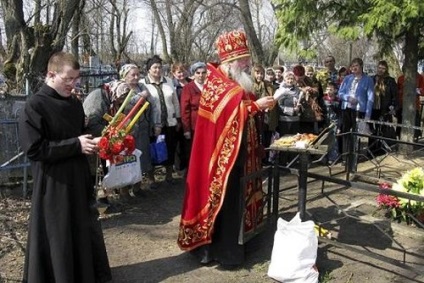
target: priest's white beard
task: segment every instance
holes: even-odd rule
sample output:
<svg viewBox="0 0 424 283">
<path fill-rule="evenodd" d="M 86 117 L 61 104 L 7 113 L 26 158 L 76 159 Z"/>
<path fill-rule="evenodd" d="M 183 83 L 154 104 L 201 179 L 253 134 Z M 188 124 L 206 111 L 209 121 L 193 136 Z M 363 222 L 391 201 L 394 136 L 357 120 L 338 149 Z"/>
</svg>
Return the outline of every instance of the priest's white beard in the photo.
<svg viewBox="0 0 424 283">
<path fill-rule="evenodd" d="M 237 66 L 232 65 L 228 70 L 228 71 L 230 78 L 237 82 L 245 91 L 249 92 L 253 92 L 253 84 L 254 86 L 253 80 L 249 74 L 246 71 L 242 70 Z"/>
</svg>

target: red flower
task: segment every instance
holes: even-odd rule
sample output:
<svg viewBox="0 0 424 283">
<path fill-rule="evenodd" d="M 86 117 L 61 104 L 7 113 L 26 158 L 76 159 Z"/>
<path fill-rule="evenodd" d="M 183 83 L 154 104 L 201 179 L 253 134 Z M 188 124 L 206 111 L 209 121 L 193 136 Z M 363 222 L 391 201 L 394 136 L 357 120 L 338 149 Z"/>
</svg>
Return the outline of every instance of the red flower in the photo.
<svg viewBox="0 0 424 283">
<path fill-rule="evenodd" d="M 132 153 L 135 149 L 135 140 L 133 136 L 131 135 L 126 135 L 124 138 L 123 142 L 124 146 L 126 149 L 127 153 Z"/>
<path fill-rule="evenodd" d="M 105 160 L 109 160 L 112 156 L 109 154 L 104 150 L 100 150 L 99 152 L 99 156 L 100 158 Z"/>
<path fill-rule="evenodd" d="M 104 136 L 100 139 L 99 144 L 99 148 L 101 149 L 105 149 L 105 150 L 107 149 L 109 145 L 109 141 L 107 137 Z"/>
<path fill-rule="evenodd" d="M 123 151 L 124 147 L 124 144 L 120 141 L 115 142 L 112 146 L 111 149 L 112 154 L 118 155 L 119 154 Z"/>
<path fill-rule="evenodd" d="M 126 134 L 124 130 L 118 130 L 114 127 L 109 127 L 104 130 L 103 135 L 99 142 L 99 156 L 103 159 L 108 160 L 112 163 L 116 163 L 118 161 L 122 159 L 120 155 L 124 150 L 127 155 L 132 153 L 135 149 L 135 140 L 132 135 Z"/>
<path fill-rule="evenodd" d="M 383 194 L 384 193 L 380 193 L 377 197 L 376 200 L 377 200 L 377 204 L 381 207 L 390 208 L 396 208 L 400 207 L 400 203 L 398 198 L 396 196 Z M 391 189 L 391 185 L 387 183 L 381 183 L 379 187 L 380 187 L 380 189 L 388 190 Z"/>
</svg>

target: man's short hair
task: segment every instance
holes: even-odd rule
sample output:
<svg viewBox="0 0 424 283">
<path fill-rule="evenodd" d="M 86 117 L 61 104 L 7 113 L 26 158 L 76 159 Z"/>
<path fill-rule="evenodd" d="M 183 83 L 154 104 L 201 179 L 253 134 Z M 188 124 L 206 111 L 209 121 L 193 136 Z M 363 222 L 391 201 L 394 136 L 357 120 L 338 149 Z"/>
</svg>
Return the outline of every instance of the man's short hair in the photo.
<svg viewBox="0 0 424 283">
<path fill-rule="evenodd" d="M 327 59 L 331 59 L 334 63 L 335 61 L 335 57 L 331 55 L 328 55 L 325 57 L 325 61 L 327 61 Z"/>
<path fill-rule="evenodd" d="M 362 68 L 363 66 L 363 60 L 360 58 L 354 58 L 353 60 L 352 58 L 351 65 L 353 65 L 355 63 L 359 64 Z"/>
<path fill-rule="evenodd" d="M 331 86 L 335 89 L 337 90 L 338 89 L 338 85 L 334 82 L 331 81 L 327 83 L 327 87 L 330 86 Z"/>
<path fill-rule="evenodd" d="M 266 70 L 266 74 L 269 75 L 275 75 L 275 73 L 273 69 L 271 68 L 267 68 Z"/>
<path fill-rule="evenodd" d="M 280 70 L 283 74 L 285 70 L 285 68 L 283 66 L 276 66 L 272 68 L 275 70 Z"/>
<path fill-rule="evenodd" d="M 80 65 L 78 61 L 74 55 L 66 52 L 60 51 L 61 52 L 54 53 L 50 58 L 48 62 L 47 71 L 52 72 L 60 72 L 62 71 L 64 66 L 69 66 L 73 69 L 75 70 L 79 70 L 80 69 Z"/>
<path fill-rule="evenodd" d="M 252 75 L 254 75 L 254 72 L 259 72 L 265 74 L 265 70 L 262 64 L 258 63 L 255 63 L 252 67 Z"/>
</svg>

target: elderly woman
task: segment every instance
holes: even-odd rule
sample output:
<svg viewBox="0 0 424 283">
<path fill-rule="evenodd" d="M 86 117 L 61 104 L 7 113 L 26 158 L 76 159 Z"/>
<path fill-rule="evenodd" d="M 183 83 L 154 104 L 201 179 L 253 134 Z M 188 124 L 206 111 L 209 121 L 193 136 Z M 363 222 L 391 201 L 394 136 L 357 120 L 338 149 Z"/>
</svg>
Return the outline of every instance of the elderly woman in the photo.
<svg viewBox="0 0 424 283">
<path fill-rule="evenodd" d="M 176 91 L 179 102 L 181 106 L 181 100 L 183 89 L 186 86 L 193 80 L 188 77 L 188 72 L 185 66 L 181 63 L 176 63 L 171 66 L 172 77 L 172 81 Z M 178 141 L 177 140 L 176 158 L 174 166 L 175 166 L 176 170 L 183 171 L 188 167 L 189 154 L 188 150 L 189 150 L 188 140 L 185 139 L 184 134 L 182 126 L 177 133 L 177 137 Z"/>
<path fill-rule="evenodd" d="M 129 112 L 132 107 L 141 99 L 145 99 L 149 104 L 149 105 L 140 117 L 133 131 L 133 134 L 136 141 L 136 148 L 142 152 L 141 159 L 141 168 L 142 172 L 146 173 L 149 180 L 151 188 L 156 188 L 157 184 L 155 180 L 153 167 L 151 163 L 151 159 L 149 146 L 150 142 L 150 138 L 154 133 L 154 127 L 160 127 L 160 115 L 158 106 L 155 99 L 149 95 L 149 93 L 144 85 L 139 83 L 140 77 L 140 71 L 137 65 L 131 64 L 125 64 L 120 71 L 120 79 L 129 85 L 130 89 L 134 91 L 135 93 L 125 111 L 125 112 Z"/>
<path fill-rule="evenodd" d="M 174 181 L 172 174 L 175 157 L 175 153 L 178 139 L 177 132 L 181 126 L 180 106 L 175 89 L 171 80 L 163 76 L 162 71 L 162 60 L 159 56 L 155 55 L 148 59 L 146 63 L 147 74 L 145 78 L 140 81 L 146 86 L 152 97 L 159 107 L 160 118 L 160 122 L 155 126 L 155 135 L 163 134 L 165 135 L 165 139 L 168 155 L 168 159 L 159 165 L 164 165 L 166 169 L 166 181 L 172 185 Z"/>
<path fill-rule="evenodd" d="M 130 87 L 126 84 L 120 81 L 112 81 L 112 82 L 105 84 L 89 93 L 87 97 L 84 101 L 83 106 L 87 121 L 86 132 L 96 137 L 101 136 L 103 130 L 109 123 L 103 118 L 105 114 L 112 116 L 114 116 L 117 111 L 124 101 L 130 90 Z M 89 160 L 92 177 L 95 179 L 97 173 L 98 161 L 95 156 L 88 156 Z M 101 189 L 97 191 L 97 201 L 101 204 L 110 205 L 105 190 Z M 123 198 L 128 196 L 128 188 L 124 188 L 120 190 L 120 194 Z M 101 160 L 104 171 L 103 173 L 106 174 L 107 169 L 105 160 Z M 106 212 L 112 212 L 117 208 L 113 206 L 109 206 Z"/>
<path fill-rule="evenodd" d="M 188 165 L 190 157 L 191 148 L 192 144 L 192 138 L 194 137 L 194 133 L 201 94 L 206 78 L 207 72 L 207 68 L 205 62 L 197 62 L 192 64 L 190 68 L 191 73 L 193 76 L 194 80 L 187 84 L 182 90 L 181 101 L 180 100 L 181 112 L 181 118 L 184 138 L 186 139 L 186 149 L 185 151 L 187 154 L 185 162 Z"/>
</svg>

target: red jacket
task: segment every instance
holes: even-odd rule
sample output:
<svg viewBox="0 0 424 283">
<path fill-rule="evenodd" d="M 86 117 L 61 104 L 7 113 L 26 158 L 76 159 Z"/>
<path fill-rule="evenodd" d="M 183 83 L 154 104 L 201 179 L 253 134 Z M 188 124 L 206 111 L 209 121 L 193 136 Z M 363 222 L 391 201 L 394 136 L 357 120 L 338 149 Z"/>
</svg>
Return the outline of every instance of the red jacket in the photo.
<svg viewBox="0 0 424 283">
<path fill-rule="evenodd" d="M 420 103 L 419 96 L 424 96 L 424 77 L 417 73 L 416 78 L 416 88 L 419 89 L 420 89 L 420 94 L 416 96 L 416 110 L 419 110 L 420 108 Z M 399 77 L 397 82 L 398 88 L 398 93 L 400 108 L 402 108 L 403 102 L 403 91 L 405 78 L 403 74 L 400 76 Z"/>
<path fill-rule="evenodd" d="M 200 96 L 201 98 L 201 92 L 193 80 L 191 82 L 184 86 L 182 91 L 180 105 L 181 109 L 180 114 L 181 112 L 181 119 L 184 132 L 188 132 L 193 133 L 195 128 L 197 118 L 197 114 L 199 106 Z"/>
</svg>

